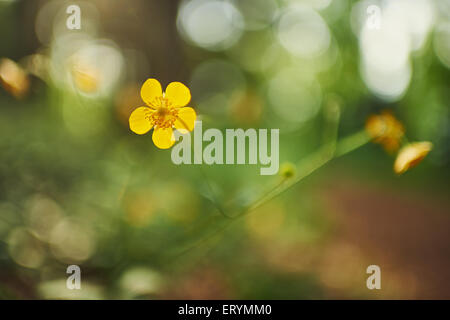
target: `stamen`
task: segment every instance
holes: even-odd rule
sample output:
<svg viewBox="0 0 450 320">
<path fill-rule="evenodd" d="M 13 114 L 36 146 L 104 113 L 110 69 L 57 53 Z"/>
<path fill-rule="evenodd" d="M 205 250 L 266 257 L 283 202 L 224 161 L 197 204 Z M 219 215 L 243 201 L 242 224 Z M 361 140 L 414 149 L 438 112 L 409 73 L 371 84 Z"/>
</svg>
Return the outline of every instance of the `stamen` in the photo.
<svg viewBox="0 0 450 320">
<path fill-rule="evenodd" d="M 175 121 L 176 121 L 178 113 L 178 110 L 171 108 L 159 108 L 157 111 L 152 113 L 150 117 L 150 121 L 156 126 L 160 128 L 169 128 L 173 127 Z"/>
</svg>

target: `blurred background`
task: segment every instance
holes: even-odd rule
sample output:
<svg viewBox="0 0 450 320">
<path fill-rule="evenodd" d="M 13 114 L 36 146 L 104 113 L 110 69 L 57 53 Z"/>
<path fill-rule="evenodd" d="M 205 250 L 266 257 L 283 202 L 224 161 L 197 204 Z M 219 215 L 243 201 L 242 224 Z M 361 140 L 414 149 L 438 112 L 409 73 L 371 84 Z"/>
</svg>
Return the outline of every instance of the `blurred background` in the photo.
<svg viewBox="0 0 450 320">
<path fill-rule="evenodd" d="M 431 298 L 450 299 L 450 202 L 449 198 L 450 158 L 450 0 L 172 0 L 86 1 L 0 0 L 0 78 L 3 86 L 0 90 L 0 298 L 7 299 L 394 299 Z M 328 106 L 336 106 L 340 109 L 339 138 L 363 129 L 367 116 L 389 108 L 404 125 L 409 141 L 431 141 L 435 147 L 419 166 L 398 177 L 391 168 L 396 155 L 387 154 L 379 145 L 370 143 L 328 164 L 303 181 L 232 224 L 221 212 L 235 213 L 280 177 L 259 175 L 259 166 L 177 166 L 171 163 L 170 150 L 156 149 L 149 135 L 137 136 L 128 129 L 128 118 L 133 109 L 143 105 L 139 95 L 140 85 L 148 78 L 158 78 L 164 87 L 172 81 L 182 81 L 192 90 L 192 104 L 205 128 L 280 128 L 280 163 L 300 161 L 323 145 Z M 81 290 L 66 289 L 66 267 L 72 264 L 81 266 Z M 366 268 L 373 264 L 381 266 L 381 290 L 366 289 Z M 66 8 L 74 3 L 81 8 L 81 30 L 68 30 Z"/>
</svg>

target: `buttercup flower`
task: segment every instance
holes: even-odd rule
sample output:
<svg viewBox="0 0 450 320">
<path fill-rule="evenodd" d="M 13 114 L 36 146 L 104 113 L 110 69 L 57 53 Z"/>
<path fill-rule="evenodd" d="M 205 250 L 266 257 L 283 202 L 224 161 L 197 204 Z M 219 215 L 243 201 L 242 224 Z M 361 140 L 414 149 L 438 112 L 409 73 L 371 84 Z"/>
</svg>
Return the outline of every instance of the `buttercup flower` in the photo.
<svg viewBox="0 0 450 320">
<path fill-rule="evenodd" d="M 30 84 L 29 78 L 26 72 L 17 64 L 13 61 L 6 58 L 0 59 L 0 81 L 5 89 L 7 91 L 17 98 L 22 98 L 27 94 Z"/>
<path fill-rule="evenodd" d="M 130 129 L 137 134 L 144 134 L 154 128 L 152 139 L 157 148 L 168 149 L 175 143 L 175 138 L 173 132 L 173 127 L 182 133 L 193 131 L 196 114 L 193 108 L 185 107 L 190 101 L 191 97 L 190 90 L 183 84 L 179 82 L 173 82 L 168 85 L 164 93 L 163 93 L 161 85 L 156 79 L 147 79 L 141 88 L 141 97 L 147 106 L 139 107 L 132 112 L 129 118 Z"/>
<path fill-rule="evenodd" d="M 397 120 L 394 116 L 391 111 L 384 110 L 380 115 L 372 115 L 367 119 L 365 127 L 367 132 L 373 138 L 373 142 L 381 144 L 387 152 L 393 152 L 397 150 L 400 146 L 400 142 L 403 136 L 405 131 L 402 123 Z"/>
<path fill-rule="evenodd" d="M 431 150 L 432 148 L 432 142 L 417 142 L 409 144 L 402 148 L 399 152 L 395 161 L 394 166 L 394 170 L 397 174 L 401 174 L 420 163 Z"/>
</svg>

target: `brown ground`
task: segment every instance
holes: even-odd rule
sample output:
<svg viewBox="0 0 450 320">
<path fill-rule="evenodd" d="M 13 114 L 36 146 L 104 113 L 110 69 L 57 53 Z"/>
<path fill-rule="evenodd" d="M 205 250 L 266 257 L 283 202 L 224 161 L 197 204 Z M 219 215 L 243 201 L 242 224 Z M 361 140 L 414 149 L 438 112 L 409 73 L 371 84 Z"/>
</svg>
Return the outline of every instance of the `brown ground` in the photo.
<svg viewBox="0 0 450 320">
<path fill-rule="evenodd" d="M 442 195 L 430 196 L 429 192 L 406 191 L 401 193 L 375 187 L 370 187 L 353 182 L 342 183 L 341 179 L 339 185 L 329 186 L 327 193 L 328 202 L 327 207 L 333 212 L 337 224 L 336 241 L 341 241 L 356 247 L 370 263 L 380 265 L 382 277 L 382 287 L 379 297 L 384 298 L 450 299 L 450 202 Z M 383 296 L 382 291 L 387 291 Z"/>
</svg>

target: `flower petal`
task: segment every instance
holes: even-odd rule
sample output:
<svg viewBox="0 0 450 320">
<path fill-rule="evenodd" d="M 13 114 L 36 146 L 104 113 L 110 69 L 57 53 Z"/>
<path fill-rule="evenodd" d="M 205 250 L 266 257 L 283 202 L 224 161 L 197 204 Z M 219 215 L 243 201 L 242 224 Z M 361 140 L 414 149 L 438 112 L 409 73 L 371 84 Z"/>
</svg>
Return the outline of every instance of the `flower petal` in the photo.
<svg viewBox="0 0 450 320">
<path fill-rule="evenodd" d="M 180 82 L 171 82 L 167 87 L 165 93 L 165 98 L 167 98 L 174 106 L 175 107 L 184 107 L 190 102 L 191 98 L 190 90 L 183 84 Z"/>
<path fill-rule="evenodd" d="M 137 134 L 144 134 L 148 132 L 153 126 L 153 124 L 148 118 L 150 114 L 154 112 L 153 110 L 147 107 L 139 107 L 132 112 L 129 118 L 129 121 L 130 129 Z"/>
<path fill-rule="evenodd" d="M 432 148 L 432 143 L 427 141 L 422 142 L 418 142 L 412 143 L 402 148 L 399 152 L 394 164 L 394 170 L 397 174 L 401 174 L 420 163 L 431 150 Z"/>
<path fill-rule="evenodd" d="M 147 79 L 144 83 L 141 88 L 141 97 L 144 102 L 150 107 L 154 109 L 156 109 L 160 106 L 160 102 L 159 97 L 160 99 L 163 95 L 162 93 L 162 89 L 161 85 L 158 80 L 154 79 Z"/>
<path fill-rule="evenodd" d="M 23 98 L 27 93 L 29 89 L 30 85 L 30 81 L 29 77 L 25 71 L 17 64 L 13 61 L 3 57 L 0 61 L 0 82 L 7 91 L 17 98 Z"/>
<path fill-rule="evenodd" d="M 179 131 L 182 133 L 187 133 L 187 131 L 191 131 L 194 129 L 194 125 L 196 118 L 196 114 L 194 109 L 189 107 L 185 107 L 178 110 L 178 113 L 176 121 L 174 123 L 174 127 Z"/>
<path fill-rule="evenodd" d="M 152 138 L 153 141 L 155 145 L 156 146 L 161 149 L 167 149 L 171 147 L 175 143 L 175 139 L 172 128 L 160 128 L 156 127 L 153 133 Z"/>
<path fill-rule="evenodd" d="M 381 114 L 377 115 L 372 115 L 367 119 L 365 127 L 366 130 L 373 140 L 374 143 L 378 143 L 382 145 L 387 152 L 391 153 L 395 151 L 399 148 L 401 140 L 404 135 L 404 127 L 402 123 L 394 117 L 391 111 L 385 110 Z"/>
</svg>

